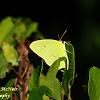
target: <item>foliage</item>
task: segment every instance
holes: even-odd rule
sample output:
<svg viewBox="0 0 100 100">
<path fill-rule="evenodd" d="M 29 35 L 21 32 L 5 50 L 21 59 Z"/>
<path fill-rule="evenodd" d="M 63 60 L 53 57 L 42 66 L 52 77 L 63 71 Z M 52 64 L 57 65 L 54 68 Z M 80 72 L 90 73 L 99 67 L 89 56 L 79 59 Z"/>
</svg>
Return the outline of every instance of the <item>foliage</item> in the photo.
<svg viewBox="0 0 100 100">
<path fill-rule="evenodd" d="M 3 100 L 6 100 L 8 96 L 12 100 L 34 100 L 54 100 L 54 99 L 58 100 L 62 100 L 66 99 L 67 100 L 71 100 L 71 88 L 74 82 L 75 74 L 75 54 L 73 45 L 69 42 L 65 42 L 66 51 L 68 55 L 69 63 L 69 69 L 66 68 L 62 70 L 58 70 L 61 61 L 63 61 L 67 64 L 68 63 L 65 57 L 58 58 L 46 71 L 46 67 L 47 66 L 43 65 L 43 61 L 42 59 L 42 63 L 39 58 L 29 49 L 30 40 L 42 39 L 45 37 L 39 32 L 38 27 L 38 23 L 31 20 L 27 18 L 23 18 L 19 17 L 20 18 L 5 17 L 0 23 L 0 79 L 1 77 L 0 83 L 1 87 L 0 89 L 9 89 L 9 91 L 0 91 L 0 95 Z M 99 100 L 100 98 L 99 93 L 100 95 L 100 79 L 99 81 L 100 73 L 100 69 L 96 67 L 92 67 L 89 72 L 88 91 L 89 96 L 90 100 Z M 6 84 L 2 84 L 2 81 L 13 71 L 15 75 L 13 78 L 9 78 L 6 82 Z M 10 90 L 14 87 L 19 89 L 16 91 L 12 91 Z M 59 72 L 62 73 L 62 76 L 57 77 L 57 75 L 60 75 Z"/>
<path fill-rule="evenodd" d="M 38 100 L 43 100 L 41 99 L 47 100 L 54 99 L 59 100 L 64 99 L 64 95 L 66 95 L 66 98 L 71 99 L 71 88 L 74 81 L 75 67 L 75 58 L 74 49 L 71 43 L 66 43 L 66 45 L 65 46 L 68 52 L 68 58 L 70 62 L 69 69 L 66 68 L 62 71 L 61 69 L 61 73 L 64 75 L 59 77 L 63 78 L 62 79 L 62 81 L 58 80 L 60 79 L 56 77 L 58 73 L 59 75 L 58 69 L 60 65 L 60 62 L 63 61 L 67 64 L 66 58 L 63 57 L 56 60 L 51 66 L 48 70 L 49 71 L 44 72 L 45 68 L 45 66 L 43 66 L 43 62 L 36 67 L 34 66 L 35 64 L 33 63 L 34 57 L 34 55 L 31 57 L 28 56 L 34 53 L 29 52 L 29 48 L 28 50 L 29 44 L 30 44 L 28 39 L 31 38 L 33 39 L 31 40 L 41 39 L 45 37 L 38 31 L 38 23 L 36 22 L 32 22 L 30 19 L 26 18 L 18 18 L 6 17 L 1 21 L 0 28 L 0 61 L 1 59 L 0 66 L 0 78 L 6 78 L 6 73 L 9 72 L 10 74 L 10 70 L 13 70 L 16 75 L 15 79 L 12 79 L 8 81 L 7 85 L 4 86 L 7 87 L 17 87 L 18 89 L 18 91 L 8 91 L 8 92 L 10 95 L 11 100 L 13 99 L 17 100 L 18 99 L 23 100 L 27 99 L 28 100 L 33 100 L 31 99 Z M 1 91 L 1 95 L 3 92 L 4 91 Z M 7 98 L 2 98 L 5 99 Z"/>
<path fill-rule="evenodd" d="M 31 92 L 29 96 L 29 100 L 33 99 L 35 100 L 39 99 L 37 100 L 46 100 L 47 96 L 51 98 L 48 98 L 48 100 L 51 100 L 49 99 L 53 98 L 57 100 L 61 100 L 61 98 L 63 98 L 62 100 L 64 99 L 64 95 L 68 96 L 65 98 L 71 99 L 71 87 L 74 81 L 75 67 L 75 60 L 74 49 L 72 45 L 73 44 L 67 43 L 66 44 L 66 49 L 69 51 L 68 56 L 70 63 L 69 70 L 67 70 L 67 68 L 63 71 L 65 72 L 61 72 L 65 75 L 62 77 L 62 81 L 61 83 L 57 77 L 56 79 L 57 72 L 58 74 L 58 69 L 61 61 L 64 61 L 66 64 L 67 66 L 67 63 L 66 58 L 62 57 L 63 58 L 60 58 L 53 63 L 49 69 L 46 75 L 47 76 L 44 76 L 41 70 L 43 70 L 42 67 L 41 65 L 41 67 L 39 66 L 36 68 L 34 70 L 29 82 L 29 87 L 30 87 L 29 89 Z M 42 93 L 43 89 L 42 88 L 40 89 L 41 86 L 45 86 L 49 88 L 48 93 L 51 90 L 51 92 L 50 92 L 52 95 L 46 93 Z M 41 78 L 44 80 L 39 79 Z"/>
<path fill-rule="evenodd" d="M 91 100 L 99 100 L 100 98 L 100 69 L 96 67 L 92 67 L 89 72 L 89 78 L 88 87 L 88 91 L 90 99 Z"/>
<path fill-rule="evenodd" d="M 0 70 L 1 72 L 0 73 L 3 73 L 1 74 L 0 75 L 1 78 L 5 77 L 6 73 L 7 72 L 11 71 L 6 67 L 10 62 L 12 65 L 13 66 L 17 66 L 19 65 L 18 60 L 18 51 L 15 47 L 18 45 L 18 41 L 16 40 L 21 39 L 21 41 L 25 41 L 25 39 L 29 37 L 32 33 L 38 32 L 40 34 L 38 31 L 37 26 L 38 28 L 38 23 L 36 22 L 32 22 L 30 19 L 26 18 L 15 18 L 7 17 L 3 19 L 0 24 L 0 55 L 1 55 L 0 57 L 2 57 L 1 59 L 0 66 Z M 5 71 L 1 71 L 3 69 L 5 69 Z M 2 53 L 3 51 L 3 55 Z"/>
<path fill-rule="evenodd" d="M 16 49 L 12 46 L 8 44 L 4 43 L 4 45 L 2 47 L 3 53 L 5 57 L 7 62 L 12 64 L 12 66 L 18 66 L 18 60 L 17 62 L 18 54 L 18 53 Z"/>
<path fill-rule="evenodd" d="M 20 18 L 22 17 L 17 18 L 13 18 L 8 16 L 9 17 L 4 18 L 0 23 L 0 77 L 2 80 L 0 82 L 0 86 L 3 87 L 7 88 L 8 87 L 18 87 L 18 90 L 16 94 L 15 91 L 2 91 L 1 89 L 0 94 L 3 96 L 7 98 L 3 98 L 3 99 L 7 99 L 8 94 L 10 94 L 10 96 L 11 100 L 14 99 L 25 99 L 26 95 L 26 94 L 28 91 L 28 83 L 33 70 L 33 66 L 30 62 L 28 57 L 29 51 L 28 49 L 29 41 L 27 41 L 27 38 L 31 37 L 30 36 L 34 38 L 32 39 L 40 39 L 44 38 L 40 32 L 38 30 L 38 23 L 36 22 L 34 22 L 28 18 Z M 16 78 L 13 80 L 12 78 L 10 81 L 10 78 L 7 84 L 9 85 L 2 84 L 3 79 L 6 78 L 6 74 L 7 73 L 9 72 L 8 76 L 11 72 L 12 69 L 15 74 L 15 76 L 13 74 L 12 77 L 14 76 Z M 39 34 L 40 37 L 39 38 L 37 34 Z M 34 36 L 32 35 L 33 33 L 34 35 Z"/>
</svg>

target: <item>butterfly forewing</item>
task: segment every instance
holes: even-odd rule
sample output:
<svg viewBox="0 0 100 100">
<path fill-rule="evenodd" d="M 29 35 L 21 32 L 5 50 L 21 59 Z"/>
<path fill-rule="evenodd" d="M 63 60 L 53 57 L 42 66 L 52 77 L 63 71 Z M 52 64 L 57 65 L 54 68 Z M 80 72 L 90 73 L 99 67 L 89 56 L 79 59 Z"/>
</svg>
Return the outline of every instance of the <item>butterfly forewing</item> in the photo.
<svg viewBox="0 0 100 100">
<path fill-rule="evenodd" d="M 51 66 L 59 57 L 66 57 L 67 59 L 67 54 L 65 48 L 65 47 L 62 42 L 56 41 L 58 40 L 49 39 L 45 39 L 43 40 L 39 40 L 35 41 L 30 44 L 30 47 L 34 53 L 35 53 L 39 56 L 44 59 L 47 64 L 47 65 Z M 64 63 L 61 63 L 60 67 L 65 68 L 62 66 L 65 66 Z"/>
</svg>

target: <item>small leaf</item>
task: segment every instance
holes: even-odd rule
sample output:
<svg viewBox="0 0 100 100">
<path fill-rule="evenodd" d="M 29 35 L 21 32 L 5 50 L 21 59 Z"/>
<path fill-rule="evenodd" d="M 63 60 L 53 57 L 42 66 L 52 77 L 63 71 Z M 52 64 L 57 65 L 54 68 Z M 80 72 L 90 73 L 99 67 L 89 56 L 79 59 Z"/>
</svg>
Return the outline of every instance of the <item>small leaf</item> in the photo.
<svg viewBox="0 0 100 100">
<path fill-rule="evenodd" d="M 29 87 L 29 91 L 31 91 L 34 87 L 38 87 L 39 83 L 38 84 L 39 80 L 39 77 L 41 69 L 41 67 L 39 66 L 36 68 L 35 68 L 32 74 L 28 85 Z"/>
<path fill-rule="evenodd" d="M 88 91 L 90 99 L 91 100 L 100 100 L 100 69 L 96 67 L 92 67 L 89 71 L 89 76 L 88 87 Z"/>
<path fill-rule="evenodd" d="M 34 40 L 41 39 L 45 39 L 45 38 L 38 30 L 37 33 L 34 34 L 33 38 Z"/>
<path fill-rule="evenodd" d="M 12 63 L 12 66 L 18 66 L 18 60 L 17 62 L 18 57 L 18 53 L 16 49 L 12 46 L 8 44 L 4 43 L 3 47 L 2 48 L 4 53 L 4 57 L 5 56 L 7 61 L 10 63 Z"/>
<path fill-rule="evenodd" d="M 12 68 L 7 62 L 5 56 L 4 56 L 2 51 L 0 51 L 0 78 L 2 78 L 6 76 L 6 72 L 10 72 L 8 71 Z"/>
<path fill-rule="evenodd" d="M 51 97 L 52 96 L 52 92 L 51 89 L 47 88 L 49 87 L 44 86 L 40 86 L 36 88 L 33 88 L 29 96 L 29 99 L 27 100 L 43 100 L 43 95 L 45 94 Z"/>
<path fill-rule="evenodd" d="M 27 94 L 27 98 L 24 100 L 29 100 L 29 94 Z"/>
<path fill-rule="evenodd" d="M 10 17 L 6 17 L 8 18 L 3 19 L 1 23 L 0 24 L 0 35 L 1 33 L 0 38 L 0 47 L 5 38 L 9 33 L 12 29 L 13 27 L 12 19 Z"/>
<path fill-rule="evenodd" d="M 65 94 L 68 95 L 68 91 L 69 91 L 68 87 L 69 85 L 72 86 L 71 84 L 71 80 L 72 82 L 74 77 L 72 75 L 73 69 L 69 69 L 69 70 L 64 71 L 63 82 L 63 84 L 65 88 Z"/>
<path fill-rule="evenodd" d="M 50 100 L 50 98 L 48 96 L 44 95 L 43 96 L 43 100 Z"/>
<path fill-rule="evenodd" d="M 37 22 L 34 22 L 30 23 L 28 26 L 27 24 L 26 31 L 26 37 L 29 37 L 32 33 L 37 31 L 38 25 L 38 23 Z"/>
<path fill-rule="evenodd" d="M 10 87 L 14 84 L 15 80 L 16 79 L 13 79 L 9 80 L 5 86 L 6 87 Z"/>
<path fill-rule="evenodd" d="M 67 52 L 68 56 L 70 65 L 69 63 L 69 69 L 72 69 L 71 72 L 73 79 L 73 80 L 71 84 L 73 84 L 75 71 L 75 54 L 73 45 L 70 43 L 66 43 L 65 47 L 66 45 L 66 48 L 67 51 L 69 52 Z"/>
<path fill-rule="evenodd" d="M 61 84 L 57 78 L 56 79 L 56 74 L 57 74 L 60 63 L 62 61 L 66 62 L 66 58 L 65 57 L 61 57 L 63 58 L 60 58 L 52 64 L 52 65 L 49 69 L 48 73 L 47 73 L 45 81 L 45 85 L 50 88 L 53 92 L 53 98 L 55 98 L 57 100 L 61 100 Z"/>
<path fill-rule="evenodd" d="M 12 32 L 15 34 L 16 34 L 17 37 L 23 41 L 27 38 L 31 36 L 32 33 L 37 32 L 38 28 L 38 23 L 37 22 L 33 22 L 33 21 L 27 18 L 21 18 L 21 17 L 17 19 L 13 19 L 14 23 L 15 23 L 15 27 L 14 27 Z M 23 36 L 23 34 L 24 34 L 24 35 Z"/>
<path fill-rule="evenodd" d="M 45 75 L 44 75 L 41 73 L 39 77 L 39 82 L 40 80 L 39 84 L 40 86 L 44 84 L 45 82 Z"/>
<path fill-rule="evenodd" d="M 65 88 L 65 94 L 69 97 L 67 98 L 71 98 L 71 94 L 70 91 L 71 93 L 71 88 L 73 84 L 74 80 L 75 68 L 75 57 L 74 48 L 72 44 L 68 43 L 65 44 L 66 48 L 67 51 L 69 52 L 67 52 L 68 56 L 70 65 L 69 63 L 69 69 L 64 71 L 63 82 L 63 84 Z"/>
<path fill-rule="evenodd" d="M 26 27 L 24 23 L 21 24 L 21 23 L 17 25 L 16 23 L 14 29 L 13 29 L 13 33 L 16 34 L 16 36 L 18 37 L 18 39 L 20 39 L 23 40 L 23 37 L 24 37 L 23 34 L 25 35 L 25 32 L 26 32 Z M 22 36 L 23 36 L 23 37 Z"/>
</svg>

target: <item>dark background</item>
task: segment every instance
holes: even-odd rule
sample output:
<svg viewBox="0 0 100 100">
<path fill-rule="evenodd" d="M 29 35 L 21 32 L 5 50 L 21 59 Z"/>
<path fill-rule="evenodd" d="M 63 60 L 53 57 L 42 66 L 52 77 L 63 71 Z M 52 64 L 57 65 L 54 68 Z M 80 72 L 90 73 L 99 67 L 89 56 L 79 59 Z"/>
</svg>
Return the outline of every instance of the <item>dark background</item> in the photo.
<svg viewBox="0 0 100 100">
<path fill-rule="evenodd" d="M 15 5 L 7 7 L 8 6 L 2 6 L 0 9 L 0 20 L 1 20 L 7 16 L 18 17 L 26 17 L 30 18 L 34 21 L 37 21 L 39 24 L 39 30 L 46 38 L 50 38 L 59 40 L 58 35 L 58 34 L 62 35 L 65 30 L 68 30 L 66 34 L 64 36 L 62 40 L 69 41 L 72 43 L 75 49 L 76 68 L 76 72 L 78 75 L 78 76 L 75 80 L 74 84 L 72 88 L 72 100 L 89 100 L 88 94 L 84 89 L 82 86 L 88 84 L 88 79 L 89 69 L 93 66 L 100 67 L 100 59 L 99 61 L 100 55 L 100 13 L 100 8 L 99 7 L 100 1 L 94 0 L 91 1 L 89 0 L 74 1 L 69 0 L 63 3 L 59 1 L 55 2 L 42 2 L 35 3 L 34 1 L 29 3 L 29 5 L 26 1 L 27 5 L 24 5 L 24 3 L 21 5 Z"/>
</svg>

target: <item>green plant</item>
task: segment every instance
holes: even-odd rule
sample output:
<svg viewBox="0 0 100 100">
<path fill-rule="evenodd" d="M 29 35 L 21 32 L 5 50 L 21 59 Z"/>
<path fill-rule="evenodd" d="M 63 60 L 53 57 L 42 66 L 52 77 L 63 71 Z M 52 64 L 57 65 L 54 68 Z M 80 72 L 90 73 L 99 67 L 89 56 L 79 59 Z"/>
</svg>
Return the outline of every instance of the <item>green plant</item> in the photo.
<svg viewBox="0 0 100 100">
<path fill-rule="evenodd" d="M 94 66 L 90 69 L 89 73 L 89 77 L 88 86 L 88 92 L 90 99 L 91 100 L 100 100 L 100 69 Z"/>
<path fill-rule="evenodd" d="M 33 100 L 31 99 L 38 100 L 42 100 L 43 97 L 43 100 L 47 100 L 47 97 L 48 99 L 49 100 L 51 99 L 49 98 L 48 97 L 51 97 L 53 100 L 53 98 L 57 100 L 61 100 L 62 97 L 62 100 L 64 100 L 64 96 L 65 94 L 67 99 L 68 97 L 68 100 L 71 100 L 71 87 L 73 83 L 74 79 L 75 69 L 75 62 L 74 53 L 74 49 L 72 45 L 73 44 L 66 44 L 66 49 L 71 52 L 68 53 L 68 55 L 70 64 L 69 69 L 68 71 L 66 67 L 66 69 L 64 69 L 62 80 L 62 82 L 59 82 L 58 78 L 56 78 L 57 72 L 58 72 L 58 68 L 60 64 L 61 61 L 64 61 L 66 64 L 66 58 L 64 57 L 60 58 L 53 63 L 49 69 L 45 77 L 42 72 L 43 68 L 43 66 L 40 67 L 39 65 L 36 69 L 35 68 L 29 82 L 29 89 L 30 93 L 29 98 L 28 100 Z"/>
<path fill-rule="evenodd" d="M 43 63 L 43 59 L 42 62 L 39 59 L 40 64 L 37 64 L 38 60 L 32 51 L 28 49 L 30 42 L 30 38 L 32 38 L 32 41 L 38 39 L 43 39 L 44 37 L 38 30 L 38 23 L 31 20 L 27 18 L 17 18 L 7 17 L 3 19 L 0 24 L 0 78 L 2 79 L 0 83 L 1 87 L 1 91 L 0 92 L 2 99 L 9 99 L 14 100 L 12 99 L 19 100 L 44 100 L 50 100 L 54 99 L 59 100 L 63 100 L 65 95 L 66 95 L 66 99 L 72 100 L 71 99 L 71 86 L 73 85 L 75 72 L 75 59 L 74 48 L 72 44 L 70 43 L 65 44 L 66 50 L 70 52 L 66 53 L 68 54 L 69 63 L 69 68 L 67 71 L 66 67 L 63 72 L 57 71 L 61 61 L 63 61 L 66 63 L 67 63 L 66 58 L 63 57 L 56 60 L 47 71 L 45 70 L 46 68 Z M 14 77 L 9 79 L 6 83 L 6 85 L 4 84 L 2 84 L 2 80 L 7 77 L 5 76 L 8 75 L 9 75 L 11 71 L 13 71 L 15 75 Z M 61 78 L 60 80 L 58 76 L 57 78 L 57 73 L 59 77 L 59 73 L 59 72 L 63 74 L 60 77 Z"/>
<path fill-rule="evenodd" d="M 26 94 L 28 90 L 28 88 L 27 88 L 30 77 L 31 72 L 32 74 L 33 69 L 33 65 L 31 65 L 28 56 L 29 52 L 28 47 L 29 42 L 27 42 L 27 38 L 31 37 L 30 36 L 34 38 L 32 39 L 40 38 L 44 38 L 40 32 L 38 30 L 38 23 L 31 20 L 27 18 L 17 18 L 7 17 L 3 19 L 0 24 L 0 78 L 2 79 L 0 83 L 1 89 L 0 94 L 5 97 L 2 97 L 2 99 L 7 99 L 7 96 L 10 95 L 11 100 L 14 98 L 15 99 L 20 99 L 25 98 Z M 15 73 L 15 75 L 14 79 L 10 79 L 9 77 L 8 84 L 6 81 L 6 85 L 2 84 L 2 81 L 5 77 L 6 79 L 6 73 L 10 73 L 10 72 L 12 69 Z M 11 90 L 12 85 L 14 87 L 18 87 L 17 95 L 15 92 L 17 91 L 13 91 Z M 34 34 L 34 36 L 31 35 Z M 17 76 L 16 75 L 17 73 Z M 9 91 L 6 91 L 7 90 Z"/>
</svg>

